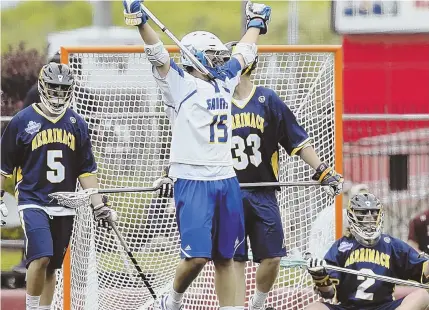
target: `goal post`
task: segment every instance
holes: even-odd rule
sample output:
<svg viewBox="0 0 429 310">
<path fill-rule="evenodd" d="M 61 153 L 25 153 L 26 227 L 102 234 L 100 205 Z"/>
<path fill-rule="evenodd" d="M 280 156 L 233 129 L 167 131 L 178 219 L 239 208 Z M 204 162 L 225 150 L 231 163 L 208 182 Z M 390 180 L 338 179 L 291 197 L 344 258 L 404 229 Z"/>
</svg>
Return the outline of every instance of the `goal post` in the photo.
<svg viewBox="0 0 429 310">
<path fill-rule="evenodd" d="M 61 62 L 70 65 L 76 77 L 73 108 L 87 120 L 99 169 L 100 188 L 150 186 L 168 162 L 171 134 L 168 121 L 163 111 L 162 97 L 151 74 L 150 65 L 145 56 L 143 46 L 61 47 Z M 304 46 L 258 45 L 259 62 L 253 76 L 254 84 L 274 89 L 286 103 L 309 134 L 321 159 L 342 173 L 342 103 L 342 46 Z M 62 271 L 58 272 L 57 285 L 52 309 L 76 310 L 87 309 L 153 309 L 153 299 L 138 276 L 113 234 L 98 231 L 93 222 L 90 209 L 83 205 L 78 211 L 70 244 L 65 257 Z M 118 226 L 158 296 L 171 286 L 180 252 L 180 242 L 175 221 L 174 202 L 145 193 L 108 195 L 120 217 Z M 300 188 L 288 187 L 277 193 L 285 234 L 284 244 L 289 252 L 323 251 L 342 234 L 342 197 L 331 198 L 319 187 Z M 275 286 L 268 299 L 268 303 L 275 308 L 299 309 L 316 299 L 311 289 L 311 282 L 305 272 L 297 269 L 281 270 Z M 185 296 L 185 309 L 217 309 L 213 280 L 213 266 L 209 262 Z M 278 157 L 279 180 L 285 182 L 308 181 L 314 171 L 296 156 L 290 158 L 282 149 Z M 256 264 L 248 262 L 246 269 L 248 295 L 254 288 Z M 175 46 L 166 46 L 172 57 L 178 62 L 179 49 Z M 312 227 L 318 217 L 322 227 Z M 309 239 L 318 235 L 316 243 Z"/>
</svg>

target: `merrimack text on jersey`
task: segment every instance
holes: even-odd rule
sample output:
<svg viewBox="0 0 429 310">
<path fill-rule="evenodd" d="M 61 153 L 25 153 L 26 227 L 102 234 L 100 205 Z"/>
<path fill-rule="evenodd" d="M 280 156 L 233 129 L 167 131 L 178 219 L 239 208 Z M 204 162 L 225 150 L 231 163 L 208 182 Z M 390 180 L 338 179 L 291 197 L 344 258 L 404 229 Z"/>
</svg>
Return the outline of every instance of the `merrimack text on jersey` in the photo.
<svg viewBox="0 0 429 310">
<path fill-rule="evenodd" d="M 248 112 L 242 112 L 244 113 L 239 113 L 232 115 L 232 130 L 245 127 L 249 127 L 254 128 L 260 130 L 263 134 L 264 130 L 264 118 L 263 118 L 259 115 L 255 115 L 254 113 Z"/>
<path fill-rule="evenodd" d="M 52 143 L 62 143 L 68 146 L 71 150 L 75 151 L 75 136 L 63 129 L 58 128 L 49 129 L 43 130 L 35 135 L 32 141 L 32 151 L 33 151 L 41 146 Z"/>
</svg>

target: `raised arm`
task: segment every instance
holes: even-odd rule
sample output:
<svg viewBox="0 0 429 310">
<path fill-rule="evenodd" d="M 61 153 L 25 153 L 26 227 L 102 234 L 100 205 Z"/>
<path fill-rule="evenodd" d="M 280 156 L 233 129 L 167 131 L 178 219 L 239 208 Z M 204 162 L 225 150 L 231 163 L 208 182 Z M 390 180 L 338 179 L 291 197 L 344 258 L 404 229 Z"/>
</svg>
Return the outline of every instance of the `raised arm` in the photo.
<svg viewBox="0 0 429 310">
<path fill-rule="evenodd" d="M 137 26 L 140 34 L 145 44 L 145 51 L 149 61 L 153 64 L 162 79 L 167 75 L 170 68 L 170 57 L 168 52 L 165 48 L 157 33 L 154 30 L 148 23 L 148 16 L 141 8 L 141 3 L 144 1 L 136 0 L 127 0 L 123 1 L 124 9 L 124 17 L 127 25 Z"/>
<path fill-rule="evenodd" d="M 268 24 L 270 20 L 271 16 L 271 7 L 263 4 L 251 3 L 250 1 L 246 3 L 246 8 L 247 26 L 246 24 L 247 31 L 239 42 L 234 48 L 232 57 L 236 58 L 240 63 L 241 67 L 244 69 L 251 63 L 255 60 L 256 55 L 257 51 L 256 45 L 259 35 L 263 35 L 267 33 L 268 28 Z"/>
</svg>

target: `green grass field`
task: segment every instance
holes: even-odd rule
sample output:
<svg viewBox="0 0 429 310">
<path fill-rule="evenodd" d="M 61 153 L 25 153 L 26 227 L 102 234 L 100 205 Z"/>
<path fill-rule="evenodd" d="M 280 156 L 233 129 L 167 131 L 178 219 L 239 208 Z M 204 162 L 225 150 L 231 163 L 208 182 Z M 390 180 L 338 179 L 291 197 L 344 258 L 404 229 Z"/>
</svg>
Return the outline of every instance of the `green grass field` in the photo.
<svg viewBox="0 0 429 310">
<path fill-rule="evenodd" d="M 22 251 L 17 249 L 2 249 L 1 252 L 1 270 L 4 271 L 8 271 L 12 269 L 15 265 L 19 264 L 22 258 Z"/>
<path fill-rule="evenodd" d="M 13 8 L 1 11 L 1 52 L 7 50 L 9 45 L 17 46 L 20 41 L 26 42 L 27 46 L 42 50 L 47 47 L 46 37 L 49 33 L 90 26 L 92 22 L 92 5 L 87 1 L 25 1 Z M 241 31 L 241 15 L 242 5 L 240 1 L 162 1 L 148 0 L 147 5 L 152 11 L 176 36 L 181 37 L 187 33 L 198 29 L 214 32 L 225 42 L 239 38 Z M 341 39 L 330 30 L 330 1 L 324 0 L 322 1 L 299 1 L 298 5 L 299 19 L 299 44 L 338 44 Z M 267 1 L 263 2 L 272 6 L 272 19 L 268 35 L 261 37 L 260 44 L 287 44 L 288 1 Z M 113 25 L 124 26 L 121 1 L 112 2 Z M 171 44 L 172 42 L 163 36 L 165 43 Z"/>
</svg>

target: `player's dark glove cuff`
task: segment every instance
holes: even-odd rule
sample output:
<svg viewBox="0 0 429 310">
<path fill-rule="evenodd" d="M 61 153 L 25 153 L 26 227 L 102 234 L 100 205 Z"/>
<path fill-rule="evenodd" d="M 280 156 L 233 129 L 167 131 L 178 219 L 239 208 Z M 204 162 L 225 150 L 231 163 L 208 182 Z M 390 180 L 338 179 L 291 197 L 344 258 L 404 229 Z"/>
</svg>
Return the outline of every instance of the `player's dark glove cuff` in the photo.
<svg viewBox="0 0 429 310">
<path fill-rule="evenodd" d="M 263 35 L 267 33 L 267 25 L 265 20 L 259 17 L 255 17 L 255 18 L 249 20 L 247 24 L 247 29 L 252 28 L 256 28 L 260 29 L 260 35 Z"/>
<path fill-rule="evenodd" d="M 106 229 L 110 231 L 112 228 L 108 220 L 107 219 L 109 218 L 109 214 L 111 211 L 110 209 L 111 205 L 109 201 L 108 200 L 107 196 L 103 195 L 102 198 L 102 203 L 109 209 L 105 208 L 106 209 L 102 208 L 96 216 L 96 213 L 93 211 L 94 219 L 97 223 L 97 227 Z M 94 211 L 94 207 L 92 204 L 91 206 L 93 210 Z"/>
<path fill-rule="evenodd" d="M 312 177 L 313 180 L 316 181 L 323 182 L 333 171 L 333 169 L 326 164 L 325 163 L 321 163 L 316 170 L 316 172 Z"/>
<path fill-rule="evenodd" d="M 173 190 L 174 185 L 173 181 L 169 176 L 169 171 L 170 167 L 168 165 L 163 171 L 162 177 L 155 182 L 155 187 L 159 187 L 158 196 L 160 198 L 173 198 L 174 195 Z"/>
<path fill-rule="evenodd" d="M 307 270 L 312 277 L 314 282 L 317 287 L 324 287 L 331 286 L 332 284 L 332 280 L 331 282 L 330 278 L 325 269 L 322 270 L 314 272 L 316 271 Z"/>
</svg>

